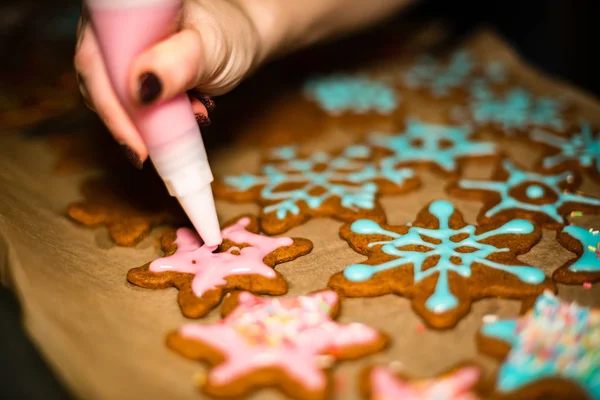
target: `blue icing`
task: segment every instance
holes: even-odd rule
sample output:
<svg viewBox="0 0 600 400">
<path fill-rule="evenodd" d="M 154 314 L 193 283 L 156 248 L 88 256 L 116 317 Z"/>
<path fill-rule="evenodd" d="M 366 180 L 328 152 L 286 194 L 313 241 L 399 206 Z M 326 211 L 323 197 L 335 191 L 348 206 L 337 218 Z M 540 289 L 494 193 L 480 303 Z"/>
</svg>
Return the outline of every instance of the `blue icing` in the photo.
<svg viewBox="0 0 600 400">
<path fill-rule="evenodd" d="M 390 114 L 399 106 L 400 98 L 393 87 L 383 82 L 370 79 L 364 76 L 352 76 L 339 74 L 329 76 L 312 78 L 305 82 L 304 91 L 306 96 L 314 100 L 325 110 L 334 115 L 338 115 L 348 111 L 361 114 L 373 111 L 382 114 Z"/>
<path fill-rule="evenodd" d="M 456 171 L 457 161 L 465 157 L 487 156 L 496 154 L 496 148 L 493 143 L 477 142 L 470 139 L 471 128 L 434 124 L 423 123 L 415 119 L 408 119 L 406 123 L 406 128 L 404 132 L 394 135 L 388 135 L 374 134 L 369 137 L 369 142 L 376 146 L 384 148 L 391 151 L 394 162 L 432 162 L 447 172 Z"/>
<path fill-rule="evenodd" d="M 537 185 L 531 185 L 526 188 L 526 196 L 532 199 L 537 199 L 543 197 L 544 193 L 544 189 L 541 186 Z"/>
<path fill-rule="evenodd" d="M 545 278 L 544 273 L 537 268 L 517 265 L 513 266 L 501 264 L 488 259 L 491 255 L 509 251 L 507 248 L 500 248 L 480 242 L 493 236 L 509 234 L 525 235 L 530 233 L 535 229 L 530 222 L 523 220 L 513 220 L 498 228 L 479 234 L 475 234 L 475 227 L 471 225 L 458 229 L 449 228 L 449 220 L 455 209 L 449 201 L 438 200 L 430 204 L 429 212 L 438 219 L 439 229 L 431 229 L 411 226 L 405 234 L 396 233 L 385 229 L 372 220 L 358 220 L 351 225 L 351 231 L 356 234 L 365 235 L 381 235 L 393 238 L 389 240 L 369 243 L 369 247 L 380 245 L 383 253 L 398 258 L 375 266 L 356 264 L 348 266 L 343 275 L 350 281 L 358 282 L 366 280 L 379 272 L 408 265 L 413 265 L 415 284 L 434 274 L 439 274 L 434 292 L 426 301 L 426 307 L 436 313 L 446 312 L 458 306 L 458 300 L 450 291 L 448 277 L 450 271 L 466 278 L 471 277 L 471 265 L 475 263 L 512 274 L 524 282 L 532 284 L 540 284 Z M 439 257 L 437 265 L 423 271 L 423 265 L 426 259 L 435 256 Z M 417 245 L 427 247 L 428 251 L 401 250 L 402 247 Z M 473 252 L 465 253 L 457 252 L 458 248 L 464 246 L 475 248 Z M 456 243 L 450 239 L 459 234 L 467 234 L 466 238 Z M 441 244 L 433 244 L 423 239 L 425 237 L 439 240 Z M 450 260 L 455 257 L 461 260 L 460 266 Z"/>
<path fill-rule="evenodd" d="M 563 232 L 580 242 L 583 248 L 583 252 L 579 258 L 573 264 L 569 266 L 568 270 L 575 272 L 600 272 L 600 260 L 595 250 L 590 249 L 589 245 L 594 249 L 598 249 L 600 240 L 600 234 L 596 231 L 592 231 L 573 225 L 564 227 Z"/>
<path fill-rule="evenodd" d="M 536 300 L 533 310 L 518 320 L 507 320 L 486 324 L 481 329 L 481 335 L 505 341 L 512 347 L 508 356 L 500 368 L 496 382 L 498 391 L 508 393 L 544 378 L 558 377 L 568 379 L 578 384 L 594 400 L 600 399 L 600 311 L 562 302 L 550 292 L 546 292 Z"/>
<path fill-rule="evenodd" d="M 486 212 L 485 216 L 489 218 L 494 216 L 500 212 L 511 209 L 520 209 L 533 212 L 543 213 L 557 222 L 563 224 L 564 220 L 559 214 L 559 210 L 564 204 L 571 203 L 587 205 L 600 206 L 600 199 L 593 198 L 573 193 L 565 192 L 561 189 L 559 185 L 567 180 L 572 173 L 568 172 L 555 175 L 544 175 L 536 173 L 526 172 L 519 169 L 509 160 L 504 160 L 502 164 L 503 168 L 510 175 L 506 181 L 479 181 L 463 179 L 458 182 L 458 187 L 469 190 L 483 190 L 498 193 L 501 199 L 500 202 Z M 512 196 L 511 193 L 512 189 L 524 183 L 537 184 L 542 185 L 550 189 L 556 195 L 556 201 L 552 203 L 540 204 L 534 204 L 522 201 Z"/>
<path fill-rule="evenodd" d="M 595 165 L 597 172 L 600 172 L 600 139 L 594 137 L 590 124 L 583 121 L 580 125 L 580 131 L 570 137 L 564 137 L 540 130 L 534 131 L 531 136 L 534 141 L 540 142 L 559 150 L 556 154 L 547 156 L 543 158 L 542 163 L 543 167 L 548 169 L 553 168 L 565 162 L 572 161 L 577 162 L 580 166 L 588 168 Z"/>
<path fill-rule="evenodd" d="M 266 213 L 274 212 L 278 219 L 283 219 L 290 215 L 298 215 L 300 211 L 299 203 L 303 202 L 311 209 L 319 208 L 328 198 L 339 197 L 342 207 L 355 210 L 369 210 L 374 208 L 375 197 L 378 191 L 376 180 L 386 180 L 399 185 L 414 177 L 413 169 L 395 167 L 394 163 L 387 162 L 375 163 L 363 160 L 370 155 L 370 148 L 360 145 L 347 147 L 339 156 L 332 156 L 322 152 L 313 153 L 305 158 L 299 157 L 296 147 L 290 146 L 274 149 L 271 154 L 271 158 L 274 162 L 263 165 L 260 175 L 245 174 L 237 176 L 227 176 L 224 183 L 239 191 L 246 191 L 258 186 L 262 186 L 260 196 L 268 205 L 262 210 Z M 286 190 L 280 190 L 280 186 L 285 183 L 298 184 L 297 188 Z M 311 193 L 316 189 L 322 189 L 322 193 L 316 195 Z M 323 170 L 316 170 L 317 165 L 325 165 Z"/>
<path fill-rule="evenodd" d="M 546 126 L 561 130 L 565 127 L 562 117 L 562 106 L 560 102 L 546 97 L 536 97 L 522 88 L 515 88 L 510 90 L 502 97 L 495 95 L 483 80 L 478 80 L 471 85 L 472 100 L 470 106 L 470 110 L 472 117 L 477 124 L 493 123 L 498 125 L 509 133 L 515 129 L 523 129 L 533 126 Z"/>
</svg>

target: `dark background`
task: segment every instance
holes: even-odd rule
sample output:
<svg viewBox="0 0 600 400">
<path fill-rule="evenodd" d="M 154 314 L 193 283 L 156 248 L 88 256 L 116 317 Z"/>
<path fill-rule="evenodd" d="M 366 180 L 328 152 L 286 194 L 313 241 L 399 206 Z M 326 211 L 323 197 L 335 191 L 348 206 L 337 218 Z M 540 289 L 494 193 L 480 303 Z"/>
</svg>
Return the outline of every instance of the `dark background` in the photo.
<svg viewBox="0 0 600 400">
<path fill-rule="evenodd" d="M 404 15 L 390 23 L 410 27 L 439 17 L 451 22 L 453 39 L 459 40 L 480 24 L 492 25 L 531 64 L 600 97 L 599 63 L 594 55 L 600 48 L 600 31 L 597 20 L 600 15 L 600 1 L 594 0 L 425 0 Z M 6 90 L 8 83 L 20 75 L 24 79 L 36 69 L 24 64 L 26 53 L 43 47 L 48 54 L 41 54 L 37 74 L 53 74 L 50 65 L 57 62 L 71 63 L 75 29 L 79 8 L 79 2 L 61 0 L 47 1 L 23 0 L 0 5 L 0 53 L 2 57 L 0 65 L 1 89 Z M 49 371 L 44 362 L 22 331 L 18 303 L 12 293 L 0 286 L 0 399 L 68 399 L 68 395 Z M 369 47 L 377 48 L 377 42 L 367 41 Z M 357 38 L 350 38 L 343 41 L 347 44 Z M 350 54 L 349 59 L 356 59 L 356 54 Z"/>
</svg>

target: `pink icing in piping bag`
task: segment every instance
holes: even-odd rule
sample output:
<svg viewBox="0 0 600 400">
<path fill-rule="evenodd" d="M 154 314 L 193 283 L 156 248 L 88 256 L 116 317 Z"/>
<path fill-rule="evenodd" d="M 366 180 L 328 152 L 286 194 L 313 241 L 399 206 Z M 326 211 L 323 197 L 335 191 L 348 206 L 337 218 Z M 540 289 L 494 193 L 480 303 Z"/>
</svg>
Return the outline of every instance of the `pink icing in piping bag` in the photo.
<svg viewBox="0 0 600 400">
<path fill-rule="evenodd" d="M 177 198 L 206 245 L 214 248 L 222 242 L 211 186 L 213 179 L 200 131 L 194 115 L 190 101 L 185 93 L 165 102 L 151 106 L 141 106 L 132 101 L 126 89 L 131 66 L 136 57 L 155 44 L 177 31 L 177 16 L 182 4 L 182 0 L 86 0 L 90 13 L 92 25 L 114 90 L 134 123 L 148 148 L 150 157 L 157 171 L 165 183 L 171 195 Z"/>
<path fill-rule="evenodd" d="M 272 238 L 248 232 L 245 228 L 250 222 L 250 218 L 244 217 L 235 224 L 226 228 L 222 232 L 222 237 L 236 243 L 250 245 L 244 248 L 232 247 L 227 252 L 217 253 L 212 253 L 212 248 L 205 246 L 197 235 L 189 229 L 183 228 L 178 229 L 176 242 L 177 250 L 173 255 L 155 260 L 150 265 L 150 271 L 157 272 L 174 271 L 194 274 L 192 285 L 193 292 L 200 298 L 207 290 L 226 284 L 225 278 L 229 276 L 242 275 L 259 275 L 269 278 L 273 278 L 277 275 L 274 270 L 263 262 L 264 257 L 278 248 L 293 244 L 293 239 L 285 237 Z M 231 254 L 234 250 L 239 252 L 239 255 Z"/>
</svg>

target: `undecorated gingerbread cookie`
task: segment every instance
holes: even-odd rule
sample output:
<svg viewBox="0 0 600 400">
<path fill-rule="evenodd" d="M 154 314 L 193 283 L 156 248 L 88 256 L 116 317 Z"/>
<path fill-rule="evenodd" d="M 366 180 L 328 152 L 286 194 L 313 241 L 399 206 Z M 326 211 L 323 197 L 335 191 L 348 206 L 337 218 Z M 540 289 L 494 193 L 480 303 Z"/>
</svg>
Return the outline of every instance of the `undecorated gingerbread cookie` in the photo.
<svg viewBox="0 0 600 400">
<path fill-rule="evenodd" d="M 496 398 L 522 400 L 533 399 L 600 400 L 600 311 L 591 309 L 562 301 L 549 292 L 544 292 L 535 303 L 533 309 L 517 320 L 502 320 L 486 323 L 481 329 L 477 337 L 479 347 L 481 351 L 504 360 L 497 374 L 495 389 Z"/>
<path fill-rule="evenodd" d="M 216 182 L 214 189 L 215 196 L 233 201 L 256 201 L 262 208 L 260 215 L 261 229 L 270 235 L 280 234 L 314 217 L 330 217 L 344 221 L 351 221 L 362 218 L 370 218 L 380 221 L 385 221 L 385 214 L 376 197 L 381 194 L 398 194 L 417 188 L 420 182 L 412 169 L 397 166 L 394 160 L 373 160 L 371 148 L 361 145 L 353 145 L 336 154 L 321 152 L 303 154 L 294 146 L 277 148 L 272 150 L 263 164 L 259 174 L 246 174 L 235 176 L 227 176 Z"/>
<path fill-rule="evenodd" d="M 507 159 L 503 159 L 497 167 L 490 180 L 479 180 L 461 179 L 448 186 L 448 193 L 469 199 L 480 200 L 484 202 L 477 219 L 479 223 L 488 223 L 496 221 L 507 221 L 517 218 L 529 219 L 545 229 L 558 229 L 567 223 L 565 216 L 573 211 L 580 211 L 588 213 L 596 213 L 600 211 L 600 199 L 574 192 L 579 186 L 580 179 L 578 173 L 569 171 L 556 174 L 545 174 L 526 171 Z"/>
<path fill-rule="evenodd" d="M 226 224 L 222 232 L 224 242 L 217 250 L 204 246 L 198 234 L 187 228 L 181 228 L 176 231 L 168 230 L 162 235 L 161 246 L 166 256 L 143 266 L 130 270 L 127 276 L 128 281 L 138 286 L 151 289 L 160 289 L 174 286 L 179 290 L 178 301 L 184 315 L 190 318 L 198 318 L 203 316 L 220 303 L 224 295 L 233 290 L 245 290 L 259 294 L 282 295 L 287 293 L 288 285 L 283 276 L 273 269 L 275 265 L 293 260 L 312 251 L 312 242 L 306 239 L 281 237 L 275 238 L 259 235 L 258 221 L 255 217 L 243 216 Z"/>
<path fill-rule="evenodd" d="M 170 334 L 167 339 L 167 346 L 189 359 L 207 362 L 211 366 L 202 389 L 206 393 L 220 397 L 231 397 L 246 396 L 256 388 L 265 387 L 276 387 L 294 399 L 323 399 L 332 394 L 329 369 L 337 360 L 354 359 L 382 350 L 389 341 L 385 335 L 361 323 L 340 324 L 333 320 L 339 311 L 339 297 L 334 291 L 323 291 L 302 296 L 286 298 L 262 299 L 244 291 L 227 299 L 223 307 L 224 319 L 216 324 L 209 325 L 189 324 Z"/>
<path fill-rule="evenodd" d="M 553 273 L 553 279 L 558 282 L 566 284 L 582 284 L 590 281 L 590 283 L 600 281 L 600 235 L 598 230 L 588 229 L 573 225 L 569 225 L 557 234 L 558 241 L 567 249 L 575 253 L 577 257 L 568 261 Z"/>
<path fill-rule="evenodd" d="M 354 250 L 369 257 L 365 263 L 351 265 L 331 277 L 328 285 L 343 295 L 350 297 L 376 296 L 392 293 L 411 299 L 413 308 L 432 328 L 450 328 L 469 312 L 472 301 L 488 297 L 500 297 L 522 299 L 536 296 L 546 289 L 556 290 L 555 285 L 537 268 L 526 265 L 517 259 L 517 255 L 525 253 L 540 240 L 541 232 L 530 222 L 523 220 L 513 220 L 500 225 L 489 225 L 476 227 L 465 222 L 461 213 L 448 201 L 438 200 L 431 203 L 419 212 L 414 223 L 401 226 L 382 225 L 372 220 L 361 220 L 342 226 L 340 234 Z"/>
</svg>

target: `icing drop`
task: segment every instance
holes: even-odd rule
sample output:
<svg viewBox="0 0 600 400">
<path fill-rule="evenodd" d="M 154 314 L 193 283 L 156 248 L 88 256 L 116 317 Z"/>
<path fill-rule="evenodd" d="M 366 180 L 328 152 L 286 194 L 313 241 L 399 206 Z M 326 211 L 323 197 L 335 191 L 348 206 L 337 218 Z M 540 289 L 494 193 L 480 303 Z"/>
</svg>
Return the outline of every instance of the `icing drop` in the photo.
<svg viewBox="0 0 600 400">
<path fill-rule="evenodd" d="M 555 154 L 544 157 L 542 161 L 543 167 L 548 169 L 556 167 L 566 162 L 575 161 L 582 167 L 588 168 L 595 165 L 597 172 L 600 172 L 600 138 L 594 138 L 591 127 L 586 121 L 580 124 L 580 132 L 568 138 L 553 134 L 539 129 L 533 132 L 531 136 L 533 140 L 555 148 L 559 151 Z"/>
<path fill-rule="evenodd" d="M 563 232 L 580 242 L 583 248 L 583 252 L 579 258 L 569 266 L 568 270 L 575 272 L 600 272 L 600 260 L 598 255 L 598 251 L 600 240 L 600 236 L 597 231 L 592 231 L 573 225 L 564 227 Z"/>
<path fill-rule="evenodd" d="M 177 251 L 170 256 L 157 259 L 151 263 L 149 269 L 153 272 L 173 271 L 194 274 L 192 282 L 192 291 L 199 297 L 209 290 L 226 284 L 225 278 L 229 276 L 242 275 L 259 275 L 273 279 L 276 275 L 272 268 L 264 264 L 263 260 L 268 254 L 281 247 L 290 246 L 294 240 L 286 237 L 272 238 L 252 233 L 244 229 L 250 222 L 250 218 L 244 217 L 231 226 L 222 230 L 222 237 L 235 243 L 249 245 L 242 248 L 232 247 L 225 252 L 213 253 L 214 249 L 203 246 L 198 234 L 186 228 L 177 229 Z M 237 251 L 240 255 L 235 255 L 232 251 Z"/>
<path fill-rule="evenodd" d="M 546 175 L 524 171 L 516 167 L 511 161 L 506 159 L 502 162 L 502 167 L 509 175 L 507 181 L 479 181 L 462 179 L 458 183 L 458 187 L 469 190 L 482 190 L 496 193 L 501 197 L 500 202 L 488 210 L 484 215 L 488 218 L 492 217 L 505 210 L 514 209 L 520 209 L 533 212 L 538 212 L 544 214 L 560 224 L 565 223 L 564 219 L 559 213 L 560 208 L 567 203 L 572 204 L 576 204 L 600 206 L 600 199 L 590 197 L 564 191 L 560 188 L 560 184 L 567 181 L 572 174 L 568 172 L 555 175 Z M 512 189 L 524 183 L 538 184 L 548 188 L 555 194 L 556 198 L 555 202 L 543 204 L 534 204 L 519 200 L 511 195 Z"/>
<path fill-rule="evenodd" d="M 212 325 L 189 324 L 182 327 L 179 332 L 183 337 L 193 340 L 197 340 L 215 349 L 224 355 L 224 361 L 209 371 L 207 383 L 221 386 L 229 384 L 251 372 L 265 368 L 279 368 L 287 374 L 288 378 L 313 391 L 325 390 L 326 380 L 319 363 L 321 355 L 330 353 L 335 360 L 335 353 L 352 347 L 370 345 L 381 338 L 378 332 L 360 323 L 343 325 L 331 320 L 330 313 L 339 300 L 334 291 L 324 291 L 315 294 L 279 299 L 263 299 L 244 292 L 239 296 L 239 304 L 234 311 L 222 320 Z"/>
<path fill-rule="evenodd" d="M 526 188 L 526 196 L 531 199 L 537 199 L 543 197 L 544 193 L 544 189 L 540 186 L 538 185 L 531 185 Z"/>
<path fill-rule="evenodd" d="M 500 321 L 484 325 L 481 331 L 482 335 L 507 342 L 512 348 L 508 356 L 500 368 L 497 381 L 497 387 L 500 392 L 511 392 L 547 377 L 559 377 L 572 380 L 577 383 L 595 400 L 600 399 L 600 329 L 600 311 L 563 302 L 547 291 L 537 299 L 534 308 L 518 321 L 514 320 Z"/>
<path fill-rule="evenodd" d="M 370 376 L 371 384 L 371 400 L 476 400 L 479 398 L 473 391 L 474 387 L 477 383 L 480 377 L 480 372 L 477 367 L 466 366 L 446 376 L 438 378 L 411 382 L 396 377 L 388 368 L 380 367 L 375 367 L 372 371 Z"/>
<path fill-rule="evenodd" d="M 360 264 L 349 265 L 344 271 L 344 275 L 349 281 L 358 282 L 368 280 L 378 272 L 407 265 L 413 265 L 415 284 L 432 275 L 437 274 L 437 281 L 434 292 L 425 302 L 425 306 L 434 313 L 444 313 L 458 306 L 458 300 L 450 291 L 448 275 L 450 271 L 467 279 L 471 274 L 471 267 L 474 263 L 509 273 L 526 283 L 538 284 L 544 281 L 545 274 L 537 268 L 517 265 L 511 266 L 498 263 L 487 259 L 493 254 L 510 251 L 506 248 L 499 248 L 481 241 L 499 235 L 526 235 L 534 232 L 534 227 L 530 222 L 523 220 L 513 220 L 493 230 L 475 235 L 475 226 L 467 225 L 459 229 L 449 228 L 449 221 L 455 210 L 450 201 L 438 200 L 430 204 L 429 211 L 438 221 L 439 227 L 434 229 L 410 226 L 407 233 L 403 234 L 388 231 L 372 220 L 358 220 L 351 225 L 351 231 L 357 235 L 374 234 L 390 237 L 390 240 L 369 243 L 369 247 L 381 245 L 381 252 L 397 258 L 375 266 Z M 423 265 L 426 259 L 435 256 L 440 258 L 434 267 L 423 270 Z M 425 251 L 405 250 L 399 249 L 412 245 L 417 245 L 429 249 Z M 466 238 L 456 243 L 450 239 L 460 234 L 467 234 Z M 456 251 L 461 247 L 475 248 L 474 252 L 464 253 Z M 436 244 L 425 241 L 422 237 L 437 239 L 442 243 Z M 462 262 L 458 266 L 452 262 L 451 258 L 459 258 Z"/>
<path fill-rule="evenodd" d="M 396 163 L 407 162 L 428 162 L 436 165 L 448 173 L 456 170 L 458 161 L 466 157 L 477 157 L 488 156 L 496 154 L 496 146 L 492 143 L 472 141 L 469 136 L 473 130 L 469 126 L 462 127 L 423 123 L 415 119 L 408 119 L 406 123 L 406 130 L 400 134 L 390 135 L 372 134 L 368 139 L 374 146 L 384 148 L 394 153 L 391 157 Z M 419 145 L 414 144 L 418 141 Z"/>
<path fill-rule="evenodd" d="M 394 88 L 383 82 L 373 80 L 363 76 L 352 76 L 338 74 L 325 77 L 316 77 L 308 80 L 305 84 L 304 91 L 305 95 L 318 103 L 324 110 L 333 115 L 339 115 L 348 111 L 360 114 L 371 112 L 382 114 L 390 114 L 399 106 L 400 98 Z"/>
<path fill-rule="evenodd" d="M 266 213 L 274 212 L 277 218 L 281 220 L 290 215 L 299 215 L 301 203 L 312 209 L 318 208 L 327 200 L 335 197 L 340 199 L 341 206 L 354 211 L 363 210 L 372 210 L 375 206 L 375 197 L 378 191 L 376 181 L 383 180 L 401 185 L 415 176 L 414 171 L 408 168 L 400 168 L 386 160 L 379 163 L 368 162 L 363 159 L 370 155 L 370 149 L 365 146 L 348 146 L 341 155 L 333 157 L 325 153 L 314 153 L 306 158 L 299 157 L 297 148 L 290 146 L 273 150 L 271 158 L 274 162 L 263 165 L 261 175 L 243 175 L 226 177 L 225 182 L 237 191 L 246 191 L 261 185 L 260 198 L 270 204 L 262 209 Z M 290 190 L 278 190 L 284 184 L 294 184 L 300 186 Z M 315 189 L 323 189 L 323 193 L 316 195 L 312 194 Z M 317 171 L 317 166 L 325 165 L 325 169 Z"/>
</svg>

